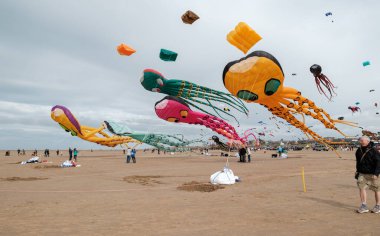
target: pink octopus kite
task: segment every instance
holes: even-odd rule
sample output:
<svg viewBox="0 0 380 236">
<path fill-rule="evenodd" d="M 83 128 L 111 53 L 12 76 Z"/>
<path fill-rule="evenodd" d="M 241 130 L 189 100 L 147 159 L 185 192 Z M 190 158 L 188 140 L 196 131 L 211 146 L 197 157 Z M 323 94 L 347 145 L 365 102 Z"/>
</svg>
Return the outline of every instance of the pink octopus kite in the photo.
<svg viewBox="0 0 380 236">
<path fill-rule="evenodd" d="M 158 117 L 164 120 L 171 122 L 179 122 L 183 123 L 199 125 L 203 125 L 220 134 L 231 140 L 239 141 L 243 144 L 245 144 L 245 140 L 238 135 L 233 126 L 232 126 L 223 120 L 217 117 L 199 112 L 191 110 L 184 100 L 180 98 L 171 96 L 167 96 L 155 104 L 155 111 Z"/>
</svg>

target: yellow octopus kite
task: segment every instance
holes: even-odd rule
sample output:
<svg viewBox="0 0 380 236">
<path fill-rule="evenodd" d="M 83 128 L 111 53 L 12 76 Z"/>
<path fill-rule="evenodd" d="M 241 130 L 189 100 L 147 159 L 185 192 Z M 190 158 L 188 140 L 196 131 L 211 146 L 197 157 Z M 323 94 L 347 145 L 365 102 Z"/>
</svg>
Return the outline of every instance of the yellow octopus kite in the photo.
<svg viewBox="0 0 380 236">
<path fill-rule="evenodd" d="M 102 124 L 99 128 L 95 128 L 81 125 L 69 109 L 65 107 L 60 105 L 55 105 L 51 110 L 51 118 L 59 124 L 66 132 L 70 132 L 72 136 L 76 136 L 84 140 L 106 146 L 110 147 L 114 147 L 118 145 L 124 145 L 128 147 L 128 144 L 133 143 L 135 148 L 135 146 L 140 144 L 141 142 L 132 138 L 128 137 L 123 137 L 114 135 L 110 136 L 104 131 L 106 128 L 105 124 Z"/>
<path fill-rule="evenodd" d="M 298 114 L 310 116 L 324 124 L 325 128 L 335 130 L 346 137 L 348 137 L 335 127 L 336 122 L 356 127 L 356 123 L 340 120 L 333 120 L 330 115 L 321 108 L 317 107 L 314 102 L 302 96 L 300 92 L 293 88 L 283 86 L 284 78 L 284 74 L 280 64 L 274 56 L 264 51 L 254 51 L 247 56 L 239 60 L 233 61 L 226 65 L 223 72 L 223 81 L 226 88 L 235 96 L 248 102 L 258 103 L 268 109 L 272 114 L 282 118 L 292 125 L 302 130 L 308 137 L 325 144 L 329 142 L 306 126 L 305 123 L 297 119 L 293 114 L 298 113 Z"/>
</svg>

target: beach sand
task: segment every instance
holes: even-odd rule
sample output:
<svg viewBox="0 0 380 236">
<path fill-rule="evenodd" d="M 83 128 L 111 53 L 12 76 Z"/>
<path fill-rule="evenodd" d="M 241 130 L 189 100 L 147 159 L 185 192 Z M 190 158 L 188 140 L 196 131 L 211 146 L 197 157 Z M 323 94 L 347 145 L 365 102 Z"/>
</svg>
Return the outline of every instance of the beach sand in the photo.
<svg viewBox="0 0 380 236">
<path fill-rule="evenodd" d="M 47 163 L 21 165 L 16 163 L 29 158 L 29 156 L 17 157 L 12 150 L 13 157 L 4 157 L 5 150 L 0 158 L 0 235 L 207 235 L 362 235 L 380 235 L 380 216 L 370 213 L 361 215 L 354 213 L 360 202 L 354 177 L 355 165 L 354 152 L 341 152 L 343 159 L 337 158 L 333 152 L 321 152 L 305 151 L 289 152 L 289 159 L 271 159 L 272 151 L 260 151 L 254 154 L 252 163 L 238 163 L 236 158 L 230 158 L 230 168 L 243 180 L 235 185 L 216 188 L 208 184 L 210 175 L 223 168 L 226 159 L 218 156 L 202 156 L 195 153 L 188 153 L 160 155 L 138 151 L 136 164 L 126 164 L 121 151 L 81 151 L 79 157 L 80 168 L 55 168 L 67 158 L 67 152 L 61 157 L 56 157 L 53 152 Z M 302 192 L 301 167 L 305 168 L 307 192 Z M 374 207 L 374 194 L 369 192 L 369 206 Z"/>
</svg>

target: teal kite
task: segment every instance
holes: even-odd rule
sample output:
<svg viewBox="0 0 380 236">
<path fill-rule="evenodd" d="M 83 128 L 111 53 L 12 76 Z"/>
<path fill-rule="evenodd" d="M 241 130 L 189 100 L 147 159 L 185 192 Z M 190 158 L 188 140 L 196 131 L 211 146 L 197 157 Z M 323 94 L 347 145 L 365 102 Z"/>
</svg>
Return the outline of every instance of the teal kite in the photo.
<svg viewBox="0 0 380 236">
<path fill-rule="evenodd" d="M 194 140 L 188 141 L 173 135 L 162 134 L 154 133 L 135 132 L 125 125 L 117 122 L 109 121 L 104 121 L 107 128 L 110 132 L 116 135 L 121 136 L 134 137 L 134 139 L 157 148 L 158 149 L 169 152 L 180 151 L 189 151 L 189 148 L 185 147 L 193 143 L 200 142 L 202 140 Z"/>
<path fill-rule="evenodd" d="M 176 61 L 178 54 L 175 52 L 165 49 L 161 49 L 159 57 L 164 61 Z"/>
<path fill-rule="evenodd" d="M 362 64 L 364 67 L 369 66 L 371 64 L 370 61 L 364 61 Z"/>
<path fill-rule="evenodd" d="M 236 98 L 230 94 L 215 90 L 183 80 L 173 79 L 167 79 L 159 72 L 152 69 L 144 69 L 142 78 L 140 80 L 143 87 L 148 91 L 161 93 L 184 99 L 187 104 L 201 111 L 210 115 L 215 115 L 195 104 L 211 107 L 215 114 L 222 118 L 221 114 L 234 118 L 238 122 L 235 116 L 213 104 L 214 103 L 218 103 L 245 114 L 248 115 L 248 110 L 244 104 L 240 99 Z"/>
</svg>

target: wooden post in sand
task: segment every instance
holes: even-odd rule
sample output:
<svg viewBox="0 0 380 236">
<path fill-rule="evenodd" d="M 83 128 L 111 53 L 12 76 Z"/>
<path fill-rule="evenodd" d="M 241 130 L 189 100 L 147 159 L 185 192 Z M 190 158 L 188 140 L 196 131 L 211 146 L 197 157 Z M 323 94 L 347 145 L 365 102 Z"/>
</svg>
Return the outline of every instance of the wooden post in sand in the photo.
<svg viewBox="0 0 380 236">
<path fill-rule="evenodd" d="M 304 192 L 308 191 L 306 189 L 305 176 L 304 171 L 304 167 L 301 168 L 301 173 L 303 185 L 303 192 Z"/>
</svg>

